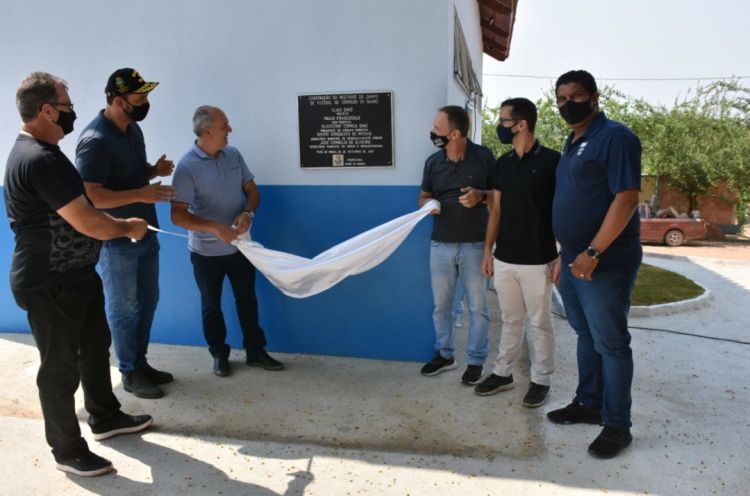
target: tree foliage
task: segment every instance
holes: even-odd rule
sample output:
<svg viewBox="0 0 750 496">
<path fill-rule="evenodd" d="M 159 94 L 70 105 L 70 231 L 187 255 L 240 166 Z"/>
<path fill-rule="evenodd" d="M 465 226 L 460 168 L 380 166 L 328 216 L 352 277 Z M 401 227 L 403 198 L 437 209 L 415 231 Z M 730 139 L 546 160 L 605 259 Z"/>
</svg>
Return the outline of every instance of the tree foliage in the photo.
<svg viewBox="0 0 750 496">
<path fill-rule="evenodd" d="M 643 173 L 660 177 L 668 177 L 671 185 L 683 192 L 688 199 L 691 210 L 695 208 L 698 196 L 707 194 L 712 186 L 723 180 L 727 181 L 728 187 L 738 193 L 737 203 L 740 220 L 744 222 L 750 196 L 750 89 L 742 86 L 736 81 L 719 81 L 709 85 L 697 87 L 670 107 L 651 104 L 642 99 L 631 98 L 609 85 L 600 90 L 600 106 L 610 118 L 624 123 L 638 135 L 643 147 Z M 537 138 L 549 147 L 560 151 L 570 130 L 559 114 L 555 101 L 554 91 L 551 87 L 536 103 L 538 109 Z M 483 143 L 497 154 L 507 151 L 509 147 L 500 144 L 495 132 L 499 112 L 498 108 L 485 108 L 483 112 Z"/>
</svg>

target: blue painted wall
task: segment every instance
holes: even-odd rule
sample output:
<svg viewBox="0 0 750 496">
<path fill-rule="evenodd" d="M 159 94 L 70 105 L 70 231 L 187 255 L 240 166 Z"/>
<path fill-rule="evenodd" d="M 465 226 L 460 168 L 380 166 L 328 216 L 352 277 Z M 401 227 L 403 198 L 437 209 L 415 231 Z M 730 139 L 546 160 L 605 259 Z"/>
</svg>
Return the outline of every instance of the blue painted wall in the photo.
<svg viewBox="0 0 750 496">
<path fill-rule="evenodd" d="M 432 303 L 429 276 L 429 236 L 432 222 L 429 218 L 422 221 L 396 252 L 381 265 L 368 272 L 346 279 L 336 286 L 318 295 L 302 300 L 286 297 L 259 274 L 257 284 L 261 326 L 266 330 L 269 351 L 321 354 L 386 359 L 421 361 L 432 357 L 434 338 L 431 316 Z M 419 187 L 409 186 L 261 186 L 261 205 L 252 231 L 253 239 L 269 248 L 309 257 L 364 231 L 415 209 Z M 152 334 L 153 342 L 204 346 L 200 320 L 199 294 L 195 285 L 185 239 L 160 234 L 161 251 L 160 299 Z M 0 273 L 5 278 L 0 286 L 0 331 L 10 332 L 29 331 L 25 315 L 15 304 L 7 283 L 14 242 L 8 224 L 5 220 L 0 228 Z M 229 336 L 229 343 L 234 349 L 242 346 L 231 288 L 225 283 L 223 301 Z M 179 231 L 169 221 L 169 205 L 162 204 L 157 207 L 161 228 Z M 0 205 L 1 217 L 6 220 L 4 205 Z"/>
</svg>

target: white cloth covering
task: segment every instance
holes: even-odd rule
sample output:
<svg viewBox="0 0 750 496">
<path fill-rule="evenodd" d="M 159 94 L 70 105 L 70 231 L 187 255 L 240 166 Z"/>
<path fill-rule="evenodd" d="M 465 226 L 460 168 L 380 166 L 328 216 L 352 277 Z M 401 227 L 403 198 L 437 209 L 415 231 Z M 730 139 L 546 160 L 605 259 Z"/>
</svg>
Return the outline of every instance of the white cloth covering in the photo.
<svg viewBox="0 0 750 496">
<path fill-rule="evenodd" d="M 242 236 L 233 242 L 248 260 L 273 284 L 286 295 L 297 298 L 304 298 L 323 292 L 347 277 L 370 270 L 381 263 L 396 250 L 420 220 L 429 215 L 432 210 L 441 208 L 437 200 L 430 200 L 419 210 L 397 218 L 360 234 L 329 249 L 310 259 L 265 248 L 257 242 L 251 241 L 247 235 Z"/>
</svg>

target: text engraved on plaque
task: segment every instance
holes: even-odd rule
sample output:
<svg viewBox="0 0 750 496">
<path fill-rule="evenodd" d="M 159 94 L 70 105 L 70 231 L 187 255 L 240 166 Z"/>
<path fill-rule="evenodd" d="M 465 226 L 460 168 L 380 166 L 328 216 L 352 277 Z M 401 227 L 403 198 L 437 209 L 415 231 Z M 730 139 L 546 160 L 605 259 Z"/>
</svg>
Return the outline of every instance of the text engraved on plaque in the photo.
<svg viewBox="0 0 750 496">
<path fill-rule="evenodd" d="M 387 92 L 301 95 L 298 101 L 300 150 L 301 167 L 308 168 L 352 167 L 350 168 L 393 166 L 392 119 L 392 94 Z"/>
</svg>

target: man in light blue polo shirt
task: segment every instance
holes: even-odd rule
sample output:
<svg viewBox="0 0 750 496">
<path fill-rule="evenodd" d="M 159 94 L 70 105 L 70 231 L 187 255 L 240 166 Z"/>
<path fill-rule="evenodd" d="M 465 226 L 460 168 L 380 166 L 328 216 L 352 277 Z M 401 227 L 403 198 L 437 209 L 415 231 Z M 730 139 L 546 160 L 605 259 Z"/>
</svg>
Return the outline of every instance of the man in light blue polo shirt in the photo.
<svg viewBox="0 0 750 496">
<path fill-rule="evenodd" d="M 214 360 L 213 373 L 224 378 L 230 374 L 229 356 L 230 348 L 226 343 L 226 327 L 221 308 L 221 294 L 224 277 L 228 277 L 232 287 L 243 337 L 247 365 L 261 367 L 267 370 L 281 370 L 284 366 L 265 352 L 266 339 L 258 321 L 258 307 L 255 292 L 255 268 L 231 242 L 239 235 L 248 232 L 260 200 L 260 195 L 252 173 L 238 150 L 228 145 L 228 136 L 232 129 L 225 114 L 218 107 L 202 106 L 195 111 L 193 118 L 193 129 L 197 138 L 192 148 L 180 159 L 173 180 L 176 196 L 171 208 L 172 223 L 190 230 L 188 243 L 196 281 L 201 294 L 202 319 L 204 335 Z"/>
</svg>

